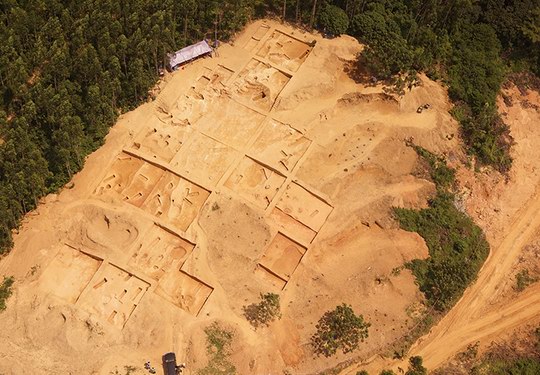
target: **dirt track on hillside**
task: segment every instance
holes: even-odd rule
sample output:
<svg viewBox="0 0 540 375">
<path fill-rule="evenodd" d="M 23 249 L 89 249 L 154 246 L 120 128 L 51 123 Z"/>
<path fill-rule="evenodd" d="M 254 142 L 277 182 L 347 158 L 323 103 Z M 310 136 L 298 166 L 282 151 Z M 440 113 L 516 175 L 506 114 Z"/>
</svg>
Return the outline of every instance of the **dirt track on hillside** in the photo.
<svg viewBox="0 0 540 375">
<path fill-rule="evenodd" d="M 492 213 L 490 218 L 483 217 L 475 218 L 483 225 L 490 242 L 498 242 L 498 245 L 492 247 L 490 254 L 479 274 L 477 281 L 467 289 L 463 296 L 447 315 L 425 336 L 419 339 L 412 347 L 407 357 L 418 355 L 423 357 L 425 366 L 431 370 L 440 367 L 457 354 L 478 341 L 487 344 L 499 335 L 506 334 L 540 316 L 540 284 L 534 284 L 515 298 L 505 298 L 509 288 L 515 281 L 514 277 L 516 265 L 524 249 L 534 238 L 540 228 L 540 185 L 536 185 L 536 189 L 528 198 L 522 200 L 520 208 L 514 211 L 513 215 L 504 215 L 497 209 Z M 511 180 L 501 193 L 493 186 L 494 193 L 474 203 L 483 206 L 485 213 L 490 205 L 497 204 L 501 196 L 521 196 L 520 192 L 524 190 L 521 198 L 525 197 L 530 182 L 519 176 L 528 172 L 523 167 L 525 158 L 536 159 L 531 155 L 535 140 L 528 138 L 533 135 L 521 127 L 529 126 L 540 118 L 540 113 L 530 105 L 517 104 L 519 97 L 514 90 L 514 106 L 502 108 L 501 112 L 505 113 L 506 119 L 514 129 L 520 147 L 516 152 L 514 166 L 511 176 Z M 397 370 L 407 368 L 407 361 L 396 362 L 375 355 L 368 362 L 352 365 L 341 373 L 351 374 L 360 369 L 376 371 L 386 368 Z M 539 94 L 531 93 L 528 98 L 537 102 Z M 538 169 L 529 167 L 534 173 Z M 526 177 L 534 180 L 535 175 Z M 499 218 L 508 216 L 507 221 Z M 521 133 L 525 133 L 520 140 Z"/>
</svg>

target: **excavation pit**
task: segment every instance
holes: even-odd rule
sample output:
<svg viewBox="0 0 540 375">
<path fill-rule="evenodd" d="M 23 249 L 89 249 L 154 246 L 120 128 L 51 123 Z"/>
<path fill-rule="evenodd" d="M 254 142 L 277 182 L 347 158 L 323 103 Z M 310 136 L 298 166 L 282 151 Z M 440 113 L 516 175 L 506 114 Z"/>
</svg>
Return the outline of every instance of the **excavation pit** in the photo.
<svg viewBox="0 0 540 375">
<path fill-rule="evenodd" d="M 173 158 L 175 156 L 192 133 L 191 127 L 185 126 L 174 126 L 170 124 L 160 124 L 160 125 L 152 128 L 142 134 L 137 141 L 133 143 L 132 148 L 150 156 L 154 159 L 166 162 L 170 162 Z"/>
<path fill-rule="evenodd" d="M 262 208 L 266 208 L 270 203 L 278 191 L 285 181 L 285 177 L 279 173 L 271 169 L 248 157 L 244 157 L 225 183 L 226 187 L 232 190 L 248 201 Z"/>
<path fill-rule="evenodd" d="M 177 175 L 167 171 L 156 184 L 141 208 L 153 215 L 183 231 L 186 231 L 190 225 L 196 218 L 200 210 L 210 195 L 209 191 Z"/>
<path fill-rule="evenodd" d="M 269 245 L 259 263 L 261 265 L 275 274 L 284 280 L 289 280 L 299 264 L 307 249 L 303 246 L 279 232 L 278 232 Z"/>
<path fill-rule="evenodd" d="M 193 315 L 197 316 L 210 296 L 213 290 L 212 287 L 183 271 L 179 270 L 175 272 L 167 272 L 159 282 L 156 293 L 183 310 Z"/>
<path fill-rule="evenodd" d="M 276 206 L 278 208 L 312 230 L 318 232 L 326 221 L 333 208 L 328 204 L 306 189 L 296 183 L 292 183 L 287 186 L 285 191 Z"/>
<path fill-rule="evenodd" d="M 294 238 L 301 243 L 306 244 L 310 244 L 313 240 L 317 234 L 317 232 L 308 227 L 284 212 L 280 208 L 274 207 L 269 215 L 271 219 L 280 231 L 284 231 L 288 233 L 294 233 Z"/>
<path fill-rule="evenodd" d="M 199 182 L 215 185 L 233 162 L 237 156 L 237 152 L 232 148 L 201 133 L 196 133 L 190 141 L 175 157 L 171 163 L 172 166 L 181 170 L 183 175 Z"/>
<path fill-rule="evenodd" d="M 302 41 L 284 33 L 278 30 L 275 30 L 270 37 L 266 40 L 257 53 L 257 55 L 268 60 L 278 68 L 287 70 L 292 72 L 296 72 L 307 58 L 312 49 L 310 45 Z"/>
<path fill-rule="evenodd" d="M 148 276 L 156 280 L 160 280 L 166 272 L 180 269 L 196 245 L 167 230 L 155 224 L 137 246 L 128 264 L 139 269 Z"/>
<path fill-rule="evenodd" d="M 234 89 L 237 99 L 264 111 L 270 111 L 280 93 L 289 81 L 291 76 L 263 62 L 256 59 L 251 59 L 246 66 L 240 73 L 234 83 Z"/>
<path fill-rule="evenodd" d="M 305 153 L 311 143 L 311 141 L 305 137 L 299 131 L 288 125 L 275 120 L 271 120 L 265 124 L 261 133 L 251 148 L 249 153 L 269 165 L 283 173 L 287 174 L 291 172 Z"/>
<path fill-rule="evenodd" d="M 259 128 L 264 119 L 263 115 L 239 103 L 227 98 L 219 98 L 214 105 L 220 110 L 209 111 L 202 117 L 199 120 L 195 125 L 199 131 L 236 149 L 242 149 Z"/>
<path fill-rule="evenodd" d="M 86 310 L 90 313 L 119 328 L 123 328 L 149 287 L 149 284 L 133 275 L 109 263 L 105 263 L 93 278 L 91 282 L 81 295 L 78 301 L 79 306 Z"/>
<path fill-rule="evenodd" d="M 268 25 L 261 25 L 246 43 L 244 47 L 247 51 L 253 52 L 257 46 L 259 42 L 266 34 L 270 28 Z"/>
<path fill-rule="evenodd" d="M 101 260 L 88 255 L 67 245 L 62 245 L 59 251 L 45 270 L 41 277 L 40 286 L 41 287 L 69 303 L 75 303 L 92 278 L 99 268 L 102 262 Z"/>
</svg>

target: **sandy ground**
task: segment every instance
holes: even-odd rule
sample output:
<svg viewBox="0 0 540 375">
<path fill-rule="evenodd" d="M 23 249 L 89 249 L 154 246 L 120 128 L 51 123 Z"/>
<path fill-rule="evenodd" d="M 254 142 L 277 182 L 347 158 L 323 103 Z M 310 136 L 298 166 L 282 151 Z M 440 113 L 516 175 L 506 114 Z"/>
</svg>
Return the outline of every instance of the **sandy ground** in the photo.
<svg viewBox="0 0 540 375">
<path fill-rule="evenodd" d="M 491 245 L 492 250 L 475 284 L 470 287 L 458 303 L 431 331 L 427 336 L 421 338 L 413 347 L 409 355 L 421 355 L 429 369 L 438 368 L 455 355 L 478 341 L 484 349 L 497 339 L 518 334 L 520 328 L 540 319 L 540 284 L 536 283 L 519 293 L 515 289 L 517 272 L 524 269 L 530 270 L 532 276 L 537 276 L 540 265 L 540 247 L 537 240 L 540 227 L 540 194 L 539 187 L 540 157 L 540 134 L 537 128 L 540 118 L 540 95 L 535 91 L 520 92 L 514 85 L 502 91 L 508 100 L 499 99 L 499 109 L 510 128 L 515 144 L 512 150 L 514 163 L 507 179 L 493 172 L 475 174 L 462 167 L 459 172 L 463 201 L 469 213 L 483 228 Z M 383 368 L 405 368 L 407 364 L 394 362 L 375 356 L 366 363 L 356 364 L 345 370 L 343 374 L 354 374 L 357 369 L 379 370 Z"/>
<path fill-rule="evenodd" d="M 74 187 L 46 197 L 37 209 L 26 216 L 11 253 L 0 261 L 0 273 L 16 277 L 15 291 L 0 319 L 0 373 L 66 374 L 71 373 L 106 374 L 125 373 L 125 366 L 134 366 L 140 374 L 145 360 L 159 365 L 162 353 L 174 350 L 191 375 L 207 364 L 204 329 L 215 320 L 236 331 L 231 359 L 240 374 L 315 373 L 349 360 L 364 360 L 382 352 L 409 331 L 413 323 L 410 310 L 423 301 L 409 271 L 391 272 L 408 260 L 428 256 L 424 241 L 416 234 L 399 230 L 391 215 L 391 206 L 422 207 L 434 189 L 433 183 L 412 175 L 418 157 L 405 143 L 405 138 L 458 162 L 464 158 L 444 87 L 421 76 L 422 84 L 401 97 L 386 94 L 381 86 L 358 83 L 347 73 L 361 47 L 352 37 L 325 39 L 270 21 L 253 22 L 232 44 L 224 44 L 216 57 L 199 60 L 164 78 L 158 98 L 122 116 L 110 132 L 104 146 L 88 157 L 84 170 L 73 178 Z M 512 266 L 514 243 L 525 244 L 536 226 L 540 200 L 524 186 L 538 178 L 536 172 L 513 175 L 514 187 L 525 191 L 519 198 L 500 184 L 484 208 L 508 198 L 496 215 L 484 214 L 482 224 L 497 247 L 478 283 L 483 289 L 473 288 L 442 324 L 445 328 L 472 304 L 474 314 L 491 319 L 475 323 L 479 335 L 500 320 L 482 310 L 486 296 Z M 327 358 L 314 357 L 308 342 L 321 315 L 345 301 L 372 324 L 368 340 L 355 353 Z M 257 301 L 260 292 L 280 293 L 283 319 L 255 331 L 242 316 L 242 306 Z M 538 294 L 527 290 L 504 312 L 527 311 Z M 445 352 L 432 356 L 428 338 L 414 350 L 429 358 L 429 367 L 445 360 Z M 469 200 L 474 202 L 482 184 L 465 173 L 462 179 L 470 178 Z M 539 150 L 531 137 L 525 150 L 516 148 L 519 155 Z M 431 108 L 418 115 L 417 107 L 430 102 Z M 459 330 L 451 340 L 463 340 Z M 527 133 L 522 125 L 511 131 Z"/>
</svg>

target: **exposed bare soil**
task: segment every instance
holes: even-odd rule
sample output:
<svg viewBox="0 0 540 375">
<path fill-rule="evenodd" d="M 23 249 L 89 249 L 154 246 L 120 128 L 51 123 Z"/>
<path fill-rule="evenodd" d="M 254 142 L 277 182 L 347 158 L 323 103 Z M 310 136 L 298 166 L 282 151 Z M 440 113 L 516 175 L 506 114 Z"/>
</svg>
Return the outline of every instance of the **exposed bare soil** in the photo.
<svg viewBox="0 0 540 375">
<path fill-rule="evenodd" d="M 537 235 L 540 228 L 540 194 L 539 187 L 540 157 L 540 135 L 538 131 L 540 95 L 535 91 L 521 91 L 512 84 L 504 89 L 498 104 L 504 120 L 510 127 L 511 134 L 515 141 L 512 151 L 514 163 L 507 179 L 491 171 L 475 173 L 463 167 L 459 169 L 459 179 L 462 186 L 463 203 L 468 212 L 484 230 L 491 245 L 491 253 L 480 273 L 477 281 L 465 293 L 462 299 L 431 331 L 414 345 L 409 355 L 420 355 L 424 357 L 426 366 L 431 369 L 437 368 L 472 344 L 479 342 L 482 350 L 498 339 L 518 334 L 520 329 L 540 320 L 540 283 L 535 283 L 520 292 L 516 290 L 516 273 L 527 268 L 532 277 L 537 276 L 540 265 L 540 257 Z M 407 363 L 392 361 L 375 356 L 363 364 L 356 364 L 345 370 L 343 374 L 353 374 L 358 367 L 374 370 L 384 368 L 405 368 Z"/>
<path fill-rule="evenodd" d="M 83 171 L 73 178 L 74 187 L 45 198 L 39 208 L 26 217 L 11 253 L 0 261 L 0 273 L 16 276 L 15 292 L 0 320 L 1 373 L 71 373 L 109 374 L 134 365 L 140 374 L 145 360 L 158 364 L 163 353 L 174 350 L 191 375 L 207 363 L 204 328 L 216 320 L 236 331 L 231 359 L 240 374 L 316 373 L 348 360 L 364 360 L 382 352 L 412 328 L 411 309 L 423 302 L 410 271 L 391 272 L 408 260 L 428 256 L 424 241 L 416 234 L 400 230 L 391 216 L 391 206 L 424 207 L 434 184 L 413 174 L 418 156 L 404 143 L 407 138 L 457 164 L 464 160 L 456 124 L 449 114 L 448 94 L 441 85 L 421 76 L 422 84 L 400 97 L 386 94 L 380 85 L 370 86 L 355 82 L 346 72 L 362 47 L 352 38 L 345 36 L 329 40 L 270 21 L 253 22 L 233 43 L 221 46 L 218 57 L 199 60 L 164 78 L 158 98 L 122 116 L 111 131 L 104 146 L 89 157 Z M 536 314 L 538 295 L 532 287 L 519 295 L 515 303 L 493 310 L 497 288 L 513 266 L 520 249 L 537 229 L 540 201 L 535 194 L 538 172 L 536 168 L 539 136 L 528 133 L 529 120 L 518 117 L 535 115 L 516 106 L 507 110 L 516 142 L 516 166 L 507 186 L 496 175 L 479 182 L 466 168 L 459 177 L 468 188 L 464 204 L 485 229 L 495 249 L 478 282 L 435 331 L 415 348 L 432 368 L 445 361 L 468 340 L 480 338 Z M 308 342 L 321 315 L 344 301 L 372 323 L 368 340 L 353 354 L 324 358 L 314 358 Z M 242 315 L 242 306 L 257 301 L 260 292 L 280 293 L 283 319 L 255 331 Z M 417 107 L 430 102 L 431 108 L 418 115 Z M 502 313 L 510 314 L 509 320 L 500 319 Z"/>
</svg>

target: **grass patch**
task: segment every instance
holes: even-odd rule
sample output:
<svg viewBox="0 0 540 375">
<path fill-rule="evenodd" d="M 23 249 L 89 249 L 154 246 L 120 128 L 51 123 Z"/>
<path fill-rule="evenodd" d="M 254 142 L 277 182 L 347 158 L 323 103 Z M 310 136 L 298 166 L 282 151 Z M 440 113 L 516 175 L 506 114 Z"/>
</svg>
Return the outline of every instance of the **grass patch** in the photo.
<svg viewBox="0 0 540 375">
<path fill-rule="evenodd" d="M 206 367 L 197 371 L 197 375 L 231 375 L 236 374 L 236 368 L 229 360 L 231 343 L 234 336 L 233 332 L 222 327 L 218 323 L 215 322 L 204 330 L 206 336 L 207 346 L 206 348 L 209 361 Z"/>
<path fill-rule="evenodd" d="M 436 310 L 442 312 L 447 310 L 455 304 L 469 284 L 474 281 L 489 252 L 489 246 L 481 229 L 465 214 L 458 210 L 454 204 L 455 197 L 451 190 L 454 184 L 455 171 L 447 166 L 443 159 L 428 152 L 427 150 L 415 147 L 420 156 L 427 161 L 431 169 L 430 174 L 437 187 L 437 193 L 429 202 L 429 208 L 418 210 L 399 208 L 394 209 L 395 215 L 402 229 L 420 234 L 424 239 L 429 250 L 429 259 L 416 259 L 405 265 L 411 270 L 415 277 L 420 289 L 424 294 L 430 306 Z"/>
<path fill-rule="evenodd" d="M 540 374 L 540 359 L 536 358 L 521 358 L 513 361 L 499 360 L 489 360 L 473 368 L 471 372 L 474 375 L 535 375 Z"/>
<path fill-rule="evenodd" d="M 14 281 L 13 277 L 4 277 L 4 279 L 1 285 L 0 286 L 0 311 L 2 311 L 6 309 L 6 303 L 7 299 L 11 296 L 12 292 L 11 288 L 14 282 Z"/>
</svg>

